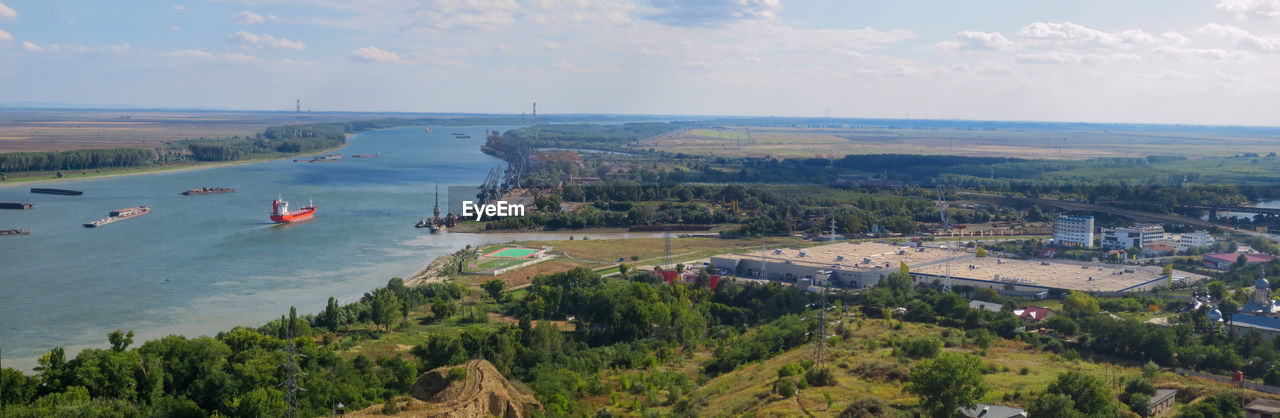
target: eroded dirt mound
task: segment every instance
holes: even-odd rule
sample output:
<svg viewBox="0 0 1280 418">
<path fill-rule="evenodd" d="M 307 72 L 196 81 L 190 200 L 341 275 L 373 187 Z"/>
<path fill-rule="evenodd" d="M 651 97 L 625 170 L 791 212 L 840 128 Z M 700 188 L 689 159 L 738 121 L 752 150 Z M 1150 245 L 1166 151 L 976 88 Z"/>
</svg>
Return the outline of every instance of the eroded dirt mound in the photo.
<svg viewBox="0 0 1280 418">
<path fill-rule="evenodd" d="M 395 399 L 388 405 L 375 405 L 352 416 L 383 416 L 390 415 L 406 417 L 485 417 L 522 418 L 526 409 L 541 409 L 541 404 L 532 396 L 517 389 L 486 360 L 473 360 L 463 365 L 438 368 L 424 373 L 410 389 L 408 399 Z M 454 369 L 466 370 L 465 377 L 461 377 L 458 372 L 450 372 Z"/>
</svg>

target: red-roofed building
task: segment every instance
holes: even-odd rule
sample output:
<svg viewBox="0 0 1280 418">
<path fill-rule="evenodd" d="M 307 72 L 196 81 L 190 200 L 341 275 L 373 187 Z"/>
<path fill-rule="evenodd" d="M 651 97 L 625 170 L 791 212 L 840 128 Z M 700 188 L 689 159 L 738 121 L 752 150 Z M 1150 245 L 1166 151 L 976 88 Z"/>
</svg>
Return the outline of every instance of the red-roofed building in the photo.
<svg viewBox="0 0 1280 418">
<path fill-rule="evenodd" d="M 696 282 L 699 276 L 698 272 L 688 271 L 682 273 L 678 273 L 673 270 L 669 271 L 665 270 L 656 270 L 655 268 L 654 272 L 660 275 L 668 285 L 673 285 L 678 278 L 682 284 L 691 285 Z M 713 290 L 717 287 L 720 276 L 718 275 L 710 275 L 708 285 Z"/>
<path fill-rule="evenodd" d="M 1170 245 L 1164 244 L 1151 244 L 1146 246 L 1143 250 L 1143 254 L 1147 256 L 1156 256 L 1173 254 L 1176 250 L 1176 248 Z"/>
<path fill-rule="evenodd" d="M 1040 258 L 1055 258 L 1057 254 L 1057 249 L 1053 248 L 1045 248 L 1040 250 L 1038 254 Z"/>
<path fill-rule="evenodd" d="M 1037 323 L 1043 321 L 1053 314 L 1052 310 L 1046 307 L 1028 306 L 1026 309 L 1014 310 L 1013 313 L 1022 319 L 1033 323 Z"/>
<path fill-rule="evenodd" d="M 1237 261 L 1241 254 L 1233 253 L 1212 253 L 1203 255 L 1203 262 L 1205 266 L 1222 270 L 1226 270 Z M 1243 254 L 1246 258 L 1246 263 L 1249 265 L 1270 262 L 1276 257 L 1268 254 Z"/>
</svg>

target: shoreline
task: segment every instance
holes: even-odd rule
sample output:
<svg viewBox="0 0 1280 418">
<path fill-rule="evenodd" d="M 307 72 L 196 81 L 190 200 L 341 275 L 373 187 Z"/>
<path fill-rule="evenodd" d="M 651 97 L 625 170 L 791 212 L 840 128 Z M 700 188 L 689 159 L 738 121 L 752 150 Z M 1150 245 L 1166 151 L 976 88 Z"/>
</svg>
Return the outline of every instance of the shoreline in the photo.
<svg viewBox="0 0 1280 418">
<path fill-rule="evenodd" d="M 251 160 L 220 162 L 196 163 L 191 165 L 151 167 L 139 168 L 139 172 L 114 172 L 94 173 L 78 177 L 64 178 L 17 180 L 7 180 L 0 183 L 0 189 L 13 186 L 21 186 L 26 185 L 100 179 L 166 173 L 170 173 L 251 164 L 277 161 L 295 158 L 303 155 L 318 154 L 326 154 L 346 148 L 348 144 L 344 144 L 343 146 L 295 155 Z"/>
</svg>

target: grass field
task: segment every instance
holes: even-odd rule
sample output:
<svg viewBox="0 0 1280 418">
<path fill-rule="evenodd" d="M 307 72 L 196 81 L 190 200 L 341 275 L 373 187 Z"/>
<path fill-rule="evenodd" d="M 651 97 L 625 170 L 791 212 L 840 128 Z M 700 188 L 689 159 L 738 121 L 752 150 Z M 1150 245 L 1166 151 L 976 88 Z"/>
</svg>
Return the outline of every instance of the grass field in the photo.
<svg viewBox="0 0 1280 418">
<path fill-rule="evenodd" d="M 1143 157 L 1148 155 L 1227 156 L 1251 152 L 1263 154 L 1276 150 L 1275 141 L 1280 138 L 1231 132 L 1181 131 L 1173 127 L 1160 131 L 1081 129 L 1044 130 L 996 129 L 989 130 L 857 128 L 748 127 L 739 126 L 708 129 L 688 129 L 657 136 L 644 141 L 641 146 L 688 154 L 745 157 L 777 156 L 809 158 L 822 155 L 901 153 L 906 154 L 929 154 L 1050 159 L 1083 159 L 1105 157 Z"/>
<path fill-rule="evenodd" d="M 0 109 L 0 153 L 20 151 L 61 151 L 74 149 L 123 147 L 152 148 L 163 147 L 171 142 L 185 139 L 251 137 L 270 126 L 293 124 L 298 121 L 290 103 L 282 103 L 281 112 L 165 111 L 119 110 L 54 110 Z M 306 120 L 314 123 L 378 118 L 388 116 L 384 114 L 338 113 L 313 113 Z"/>
</svg>

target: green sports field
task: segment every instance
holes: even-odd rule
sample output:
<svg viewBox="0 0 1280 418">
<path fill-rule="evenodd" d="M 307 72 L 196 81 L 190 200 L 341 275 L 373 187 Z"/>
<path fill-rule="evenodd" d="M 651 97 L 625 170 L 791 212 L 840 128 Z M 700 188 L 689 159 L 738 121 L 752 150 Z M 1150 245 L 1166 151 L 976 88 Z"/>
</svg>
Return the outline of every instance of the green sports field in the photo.
<svg viewBox="0 0 1280 418">
<path fill-rule="evenodd" d="M 536 253 L 541 250 L 535 249 L 522 248 L 514 247 L 508 247 L 483 255 L 486 257 L 517 258 L 526 258 Z"/>
</svg>

